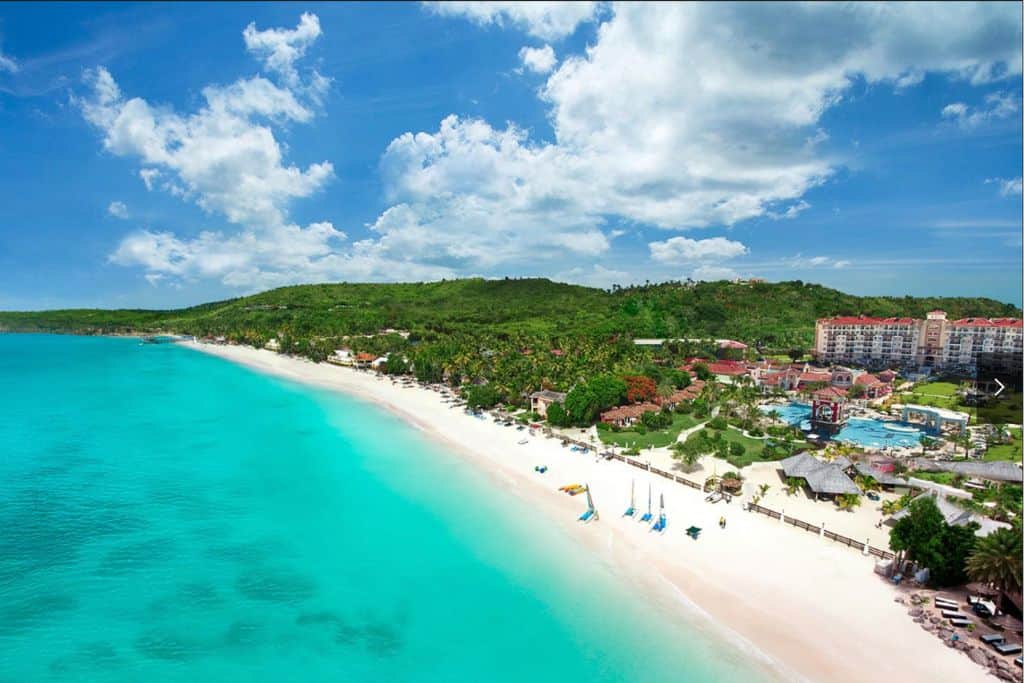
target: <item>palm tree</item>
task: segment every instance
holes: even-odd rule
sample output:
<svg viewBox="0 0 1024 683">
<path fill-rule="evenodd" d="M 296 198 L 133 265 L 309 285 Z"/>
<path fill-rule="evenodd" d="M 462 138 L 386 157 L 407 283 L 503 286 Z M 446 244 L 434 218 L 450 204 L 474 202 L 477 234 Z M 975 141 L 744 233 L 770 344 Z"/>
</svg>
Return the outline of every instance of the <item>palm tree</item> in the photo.
<svg viewBox="0 0 1024 683">
<path fill-rule="evenodd" d="M 765 496 L 770 488 L 770 484 L 761 484 L 758 488 L 759 494 L 761 497 Z"/>
<path fill-rule="evenodd" d="M 856 494 L 842 494 L 837 497 L 837 502 L 839 509 L 844 510 L 852 511 L 853 509 L 861 504 L 861 497 Z"/>
<path fill-rule="evenodd" d="M 786 492 L 788 496 L 792 496 L 796 494 L 800 489 L 802 485 L 801 479 L 794 477 L 790 477 L 786 479 Z"/>
<path fill-rule="evenodd" d="M 966 570 L 972 580 L 995 586 L 1002 594 L 1012 591 L 1019 591 L 1022 585 L 1022 538 L 1018 529 L 1001 528 L 983 538 L 978 539 L 972 552 L 967 559 Z"/>
</svg>

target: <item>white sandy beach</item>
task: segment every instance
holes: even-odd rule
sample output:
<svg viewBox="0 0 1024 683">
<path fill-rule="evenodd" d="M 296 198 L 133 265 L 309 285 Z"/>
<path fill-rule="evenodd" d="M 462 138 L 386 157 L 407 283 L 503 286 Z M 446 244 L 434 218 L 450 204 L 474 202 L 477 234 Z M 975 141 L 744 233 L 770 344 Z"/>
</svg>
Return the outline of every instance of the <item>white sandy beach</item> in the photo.
<svg viewBox="0 0 1024 683">
<path fill-rule="evenodd" d="M 246 347 L 185 343 L 186 346 L 277 376 L 337 390 L 379 403 L 433 435 L 455 446 L 455 450 L 509 484 L 505 487 L 580 535 L 599 557 L 650 590 L 638 597 L 702 612 L 771 659 L 788 678 L 822 681 L 982 681 L 987 671 L 920 628 L 894 600 L 897 591 L 873 572 L 873 560 L 854 551 L 754 513 L 743 512 L 739 503 L 707 505 L 700 492 L 617 462 L 572 453 L 556 440 L 530 436 L 528 445 L 517 444 L 526 434 L 449 408 L 433 390 L 400 387 L 370 373 L 313 363 Z M 653 484 L 655 499 L 664 492 L 669 528 L 663 536 L 650 533 L 645 525 L 621 516 L 629 500 L 630 481 L 636 479 L 638 507 L 646 507 L 648 480 Z M 586 501 L 557 491 L 558 486 L 577 482 L 590 484 L 601 519 L 586 526 L 575 521 Z M 692 524 L 704 529 L 696 543 L 682 531 Z M 549 466 L 544 476 L 533 472 L 537 463 Z M 717 519 L 725 514 L 728 528 L 720 530 Z"/>
</svg>

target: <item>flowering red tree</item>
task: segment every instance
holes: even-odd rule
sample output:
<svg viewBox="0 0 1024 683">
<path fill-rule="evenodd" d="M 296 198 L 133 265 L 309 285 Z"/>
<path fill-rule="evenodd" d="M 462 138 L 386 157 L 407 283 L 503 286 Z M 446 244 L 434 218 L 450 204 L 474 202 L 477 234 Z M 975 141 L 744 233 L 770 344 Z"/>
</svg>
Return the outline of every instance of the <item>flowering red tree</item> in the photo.
<svg viewBox="0 0 1024 683">
<path fill-rule="evenodd" d="M 623 378 L 627 387 L 627 399 L 631 402 L 635 402 L 651 401 L 657 396 L 657 387 L 655 382 L 651 378 L 644 376 L 627 376 Z"/>
</svg>

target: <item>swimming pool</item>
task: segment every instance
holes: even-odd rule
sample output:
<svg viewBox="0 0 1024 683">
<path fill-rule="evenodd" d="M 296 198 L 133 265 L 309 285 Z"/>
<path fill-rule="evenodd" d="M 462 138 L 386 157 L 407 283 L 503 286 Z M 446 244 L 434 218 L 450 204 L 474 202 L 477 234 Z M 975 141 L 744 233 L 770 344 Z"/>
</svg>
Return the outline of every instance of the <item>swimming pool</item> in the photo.
<svg viewBox="0 0 1024 683">
<path fill-rule="evenodd" d="M 811 414 L 811 408 L 809 404 L 794 402 L 782 405 L 764 405 L 759 407 L 761 411 L 767 413 L 774 411 L 778 413 L 781 420 L 790 425 L 798 425 L 803 421 L 809 419 Z"/>
<path fill-rule="evenodd" d="M 879 448 L 884 447 L 912 447 L 920 445 L 920 438 L 925 432 L 914 425 L 902 422 L 884 421 L 866 418 L 849 418 L 846 424 L 834 438 L 838 441 L 852 443 L 859 446 Z"/>
<path fill-rule="evenodd" d="M 927 433 L 917 426 L 909 423 L 865 418 L 853 417 L 848 419 L 843 428 L 834 436 L 833 440 L 852 444 L 863 447 L 879 448 L 886 447 L 911 447 L 919 445 L 921 435 Z M 791 425 L 797 425 L 810 418 L 810 405 L 802 403 L 793 402 L 785 405 L 768 405 L 759 407 L 764 412 L 777 411 L 781 420 Z"/>
</svg>

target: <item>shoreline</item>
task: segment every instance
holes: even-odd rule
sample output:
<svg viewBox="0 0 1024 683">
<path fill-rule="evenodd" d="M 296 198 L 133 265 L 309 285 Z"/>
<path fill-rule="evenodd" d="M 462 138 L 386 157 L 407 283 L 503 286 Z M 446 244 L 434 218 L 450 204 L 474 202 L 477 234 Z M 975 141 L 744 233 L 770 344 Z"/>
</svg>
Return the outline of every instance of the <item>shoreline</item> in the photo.
<svg viewBox="0 0 1024 683">
<path fill-rule="evenodd" d="M 224 359 L 266 374 L 350 395 L 388 410 L 505 484 L 506 490 L 544 511 L 545 515 L 588 544 L 600 558 L 622 574 L 660 609 L 669 609 L 696 627 L 705 626 L 743 651 L 745 657 L 763 662 L 781 678 L 828 681 L 862 681 L 866 676 L 909 681 L 980 681 L 988 672 L 937 640 L 907 617 L 905 607 L 894 600 L 900 594 L 873 572 L 873 561 L 848 548 L 831 545 L 755 513 L 744 512 L 738 503 L 709 505 L 700 492 L 645 473 L 623 463 L 570 452 L 556 439 L 530 436 L 528 445 L 517 444 L 527 434 L 472 417 L 441 402 L 437 393 L 418 387 L 405 388 L 370 373 L 292 358 L 248 347 L 179 342 L 182 346 Z M 664 492 L 670 528 L 663 536 L 650 533 L 644 525 L 619 516 L 627 504 L 632 480 L 636 480 L 637 508 L 645 507 L 643 486 L 651 481 L 655 499 Z M 556 491 L 558 486 L 579 481 L 591 484 L 596 507 L 604 513 L 596 524 L 583 525 L 575 522 L 586 502 Z M 704 528 L 699 541 L 692 541 L 681 531 L 692 524 Z M 540 476 L 533 471 L 534 464 L 546 464 L 549 472 Z M 724 515 L 728 521 L 726 530 L 718 529 L 718 518 Z"/>
</svg>

